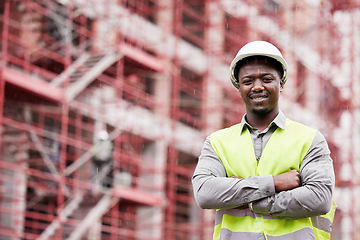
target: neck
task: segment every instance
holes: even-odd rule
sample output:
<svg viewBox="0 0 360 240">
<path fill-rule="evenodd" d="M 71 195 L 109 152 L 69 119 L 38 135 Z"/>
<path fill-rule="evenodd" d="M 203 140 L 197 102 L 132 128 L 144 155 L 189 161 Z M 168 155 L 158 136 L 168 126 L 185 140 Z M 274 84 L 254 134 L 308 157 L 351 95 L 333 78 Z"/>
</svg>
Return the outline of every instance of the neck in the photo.
<svg viewBox="0 0 360 240">
<path fill-rule="evenodd" d="M 256 128 L 261 132 L 266 129 L 269 125 L 275 118 L 278 115 L 279 111 L 276 111 L 265 114 L 259 114 L 251 112 L 248 111 L 246 114 L 246 118 L 248 122 L 252 127 Z"/>
</svg>

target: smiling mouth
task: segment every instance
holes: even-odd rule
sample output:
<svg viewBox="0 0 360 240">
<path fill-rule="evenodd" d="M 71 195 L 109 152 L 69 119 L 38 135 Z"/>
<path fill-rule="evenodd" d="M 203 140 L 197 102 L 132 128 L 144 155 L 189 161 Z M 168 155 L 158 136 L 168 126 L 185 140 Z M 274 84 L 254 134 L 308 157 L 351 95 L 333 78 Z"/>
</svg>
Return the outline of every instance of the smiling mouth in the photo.
<svg viewBox="0 0 360 240">
<path fill-rule="evenodd" d="M 255 96 L 250 96 L 250 99 L 254 101 L 261 101 L 267 99 L 267 96 L 265 95 L 253 95 Z"/>
</svg>

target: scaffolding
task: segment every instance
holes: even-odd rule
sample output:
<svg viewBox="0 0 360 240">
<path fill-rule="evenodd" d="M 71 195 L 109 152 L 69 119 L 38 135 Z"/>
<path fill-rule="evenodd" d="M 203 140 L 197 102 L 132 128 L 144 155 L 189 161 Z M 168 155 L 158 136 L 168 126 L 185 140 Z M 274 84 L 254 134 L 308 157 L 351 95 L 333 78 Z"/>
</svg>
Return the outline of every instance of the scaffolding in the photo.
<svg viewBox="0 0 360 240">
<path fill-rule="evenodd" d="M 333 239 L 356 240 L 360 235 L 359 205 L 355 199 L 359 194 L 360 154 L 359 150 L 360 88 L 359 64 L 360 6 L 356 1 L 290 1 L 284 2 L 273 0 L 240 1 L 224 0 L 102 0 L 5 0 L 0 3 L 1 54 L 0 72 L 0 239 L 200 239 L 211 239 L 214 217 L 213 211 L 199 209 L 194 201 L 191 183 L 191 178 L 205 137 L 216 130 L 239 122 L 245 111 L 241 99 L 228 78 L 228 66 L 238 49 L 246 42 L 257 39 L 269 40 L 281 48 L 291 68 L 281 106 L 286 115 L 320 129 L 329 142 L 337 176 L 335 199 L 339 205 L 334 224 Z M 103 154 L 104 144 L 96 138 L 101 131 L 106 131 L 111 145 L 108 158 L 100 163 L 96 156 Z"/>
</svg>

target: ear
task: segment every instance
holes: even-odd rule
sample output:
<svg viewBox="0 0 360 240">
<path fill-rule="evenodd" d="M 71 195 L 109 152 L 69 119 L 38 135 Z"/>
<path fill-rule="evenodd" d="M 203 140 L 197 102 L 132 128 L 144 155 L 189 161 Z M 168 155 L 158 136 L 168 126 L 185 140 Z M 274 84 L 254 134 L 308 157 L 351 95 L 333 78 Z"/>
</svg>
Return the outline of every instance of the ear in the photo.
<svg viewBox="0 0 360 240">
<path fill-rule="evenodd" d="M 237 88 L 240 92 L 240 85 L 238 80 L 237 84 Z"/>
<path fill-rule="evenodd" d="M 282 80 L 280 80 L 280 92 L 282 92 L 284 88 L 285 82 Z"/>
</svg>

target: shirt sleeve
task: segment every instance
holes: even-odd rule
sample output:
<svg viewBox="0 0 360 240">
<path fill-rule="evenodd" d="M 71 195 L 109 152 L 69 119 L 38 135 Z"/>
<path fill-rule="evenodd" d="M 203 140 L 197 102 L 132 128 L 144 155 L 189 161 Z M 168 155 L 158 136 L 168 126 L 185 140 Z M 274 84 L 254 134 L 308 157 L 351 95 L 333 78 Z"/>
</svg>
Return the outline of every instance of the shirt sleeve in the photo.
<svg viewBox="0 0 360 240">
<path fill-rule="evenodd" d="M 332 159 L 330 157 L 330 151 L 326 141 L 322 134 L 318 132 L 315 137 L 312 145 L 309 151 L 304 158 L 300 166 L 300 171 L 302 186 L 291 190 L 279 192 L 269 197 L 253 202 L 252 206 L 254 212 L 266 214 L 279 218 L 288 218 L 295 219 L 325 214 L 330 210 L 332 202 L 332 193 L 334 186 L 335 178 Z"/>
<path fill-rule="evenodd" d="M 192 178 L 192 181 L 195 199 L 197 203 L 201 208 L 210 209 L 224 209 L 238 207 L 275 194 L 275 190 L 272 176 L 270 175 L 252 177 L 248 177 L 245 179 L 231 178 L 227 177 L 225 169 L 221 161 L 211 146 L 210 137 L 208 137 L 205 142 L 197 165 Z"/>
</svg>

